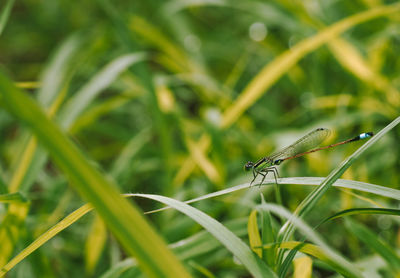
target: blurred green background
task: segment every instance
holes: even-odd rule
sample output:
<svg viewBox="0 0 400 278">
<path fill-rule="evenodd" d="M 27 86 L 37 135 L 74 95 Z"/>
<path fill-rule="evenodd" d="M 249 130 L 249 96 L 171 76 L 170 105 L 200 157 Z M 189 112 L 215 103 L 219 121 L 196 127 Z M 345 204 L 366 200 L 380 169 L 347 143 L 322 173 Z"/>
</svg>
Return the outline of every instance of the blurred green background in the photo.
<svg viewBox="0 0 400 278">
<path fill-rule="evenodd" d="M 5 72 L 21 87 L 35 98 L 43 82 L 43 74 L 64 45 L 72 42 L 74 48 L 60 67 L 63 77 L 53 116 L 100 170 L 116 181 L 122 192 L 154 193 L 185 200 L 250 181 L 253 175 L 242 170 L 247 160 L 253 161 L 293 142 L 314 128 L 325 127 L 333 131 L 327 144 L 353 137 L 362 132 L 377 132 L 399 115 L 400 103 L 400 59 L 400 12 L 396 1 L 221 1 L 34 1 L 15 1 L 1 37 L 0 50 L 0 69 Z M 112 236 L 97 232 L 93 214 L 83 218 L 53 239 L 10 272 L 10 277 L 42 277 L 101 276 L 126 256 Z M 44 159 L 17 187 L 31 202 L 20 236 L 15 241 L 14 255 L 44 231 L 83 203 L 51 161 Z M 395 129 L 387 135 L 345 173 L 344 178 L 397 188 L 399 183 L 399 131 Z M 27 130 L 4 110 L 0 110 L 0 173 L 6 187 L 14 175 L 27 139 Z M 325 176 L 362 144 L 358 142 L 283 163 L 279 170 L 281 177 L 310 176 Z M 194 204 L 219 221 L 238 221 L 243 230 L 250 211 L 247 204 L 259 201 L 259 190 L 255 188 Z M 112 62 L 126 54 L 138 54 L 138 61 L 120 71 L 111 82 L 91 95 L 87 93 L 87 102 L 69 125 L 61 124 L 71 99 Z M 148 216 L 159 232 L 170 244 L 202 231 L 193 221 L 172 210 Z M 225 249 L 220 247 L 188 258 L 193 265 L 201 265 L 219 277 L 237 277 L 248 275 L 232 258 Z M 354 261 L 363 258 L 369 251 L 341 225 L 331 223 L 319 231 L 336 248 Z M 319 211 L 311 214 L 309 222 L 316 224 L 320 213 L 327 216 L 341 209 L 365 205 L 367 201 L 333 189 L 319 205 Z M 397 246 L 397 219 L 363 216 L 359 218 L 393 246 Z M 308 186 L 281 186 L 283 204 L 292 211 L 312 188 Z M 150 200 L 138 199 L 137 204 L 145 211 L 161 207 Z M 276 202 L 271 186 L 262 189 L 268 202 Z M 374 202 L 389 206 L 398 204 L 375 196 Z M 348 26 L 337 32 L 333 27 L 342 20 L 348 20 Z M 377 11 L 368 18 L 360 19 L 354 17 L 369 11 Z M 100 237 L 98 253 L 90 238 Z M 320 277 L 333 273 L 321 270 L 314 273 Z M 379 14 L 380 4 L 389 11 Z M 94 259 L 89 259 L 91 251 L 99 255 Z M 5 207 L 0 207 L 0 213 L 4 215 Z M 95 79 L 97 85 L 105 78 Z M 125 271 L 126 278 L 134 274 Z M 6 0 L 0 6 L 5 10 Z"/>
</svg>

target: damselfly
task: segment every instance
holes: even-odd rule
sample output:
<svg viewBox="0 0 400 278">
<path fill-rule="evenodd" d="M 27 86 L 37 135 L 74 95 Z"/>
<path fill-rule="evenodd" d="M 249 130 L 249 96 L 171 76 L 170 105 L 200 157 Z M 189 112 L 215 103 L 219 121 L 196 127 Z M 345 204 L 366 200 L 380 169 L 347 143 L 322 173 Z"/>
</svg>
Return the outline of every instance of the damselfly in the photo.
<svg viewBox="0 0 400 278">
<path fill-rule="evenodd" d="M 329 129 L 323 128 L 317 128 L 282 150 L 273 154 L 273 155 L 262 158 L 256 162 L 248 161 L 243 168 L 247 171 L 252 170 L 253 172 L 253 179 L 250 184 L 252 184 L 258 175 L 263 176 L 260 186 L 265 179 L 268 173 L 273 173 L 276 184 L 277 182 L 277 176 L 279 176 L 278 172 L 275 166 L 280 165 L 284 161 L 302 156 L 314 152 L 325 149 L 331 148 L 348 143 L 372 137 L 374 133 L 370 132 L 362 133 L 355 137 L 341 142 L 317 148 L 315 147 L 322 143 L 329 134 L 330 133 Z"/>
</svg>

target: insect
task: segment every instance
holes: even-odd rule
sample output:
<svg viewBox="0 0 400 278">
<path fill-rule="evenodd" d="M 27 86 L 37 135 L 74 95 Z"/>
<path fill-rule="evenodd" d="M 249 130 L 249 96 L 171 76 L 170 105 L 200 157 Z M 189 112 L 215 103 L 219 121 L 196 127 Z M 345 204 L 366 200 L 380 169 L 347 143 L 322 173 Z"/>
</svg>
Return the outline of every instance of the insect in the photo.
<svg viewBox="0 0 400 278">
<path fill-rule="evenodd" d="M 273 173 L 276 184 L 277 182 L 277 176 L 279 176 L 276 166 L 287 160 L 303 156 L 304 155 L 321 150 L 335 147 L 341 145 L 372 137 L 373 136 L 373 132 L 362 133 L 353 138 L 326 146 L 316 148 L 319 144 L 323 142 L 330 133 L 330 130 L 325 128 L 317 128 L 304 136 L 292 144 L 281 150 L 269 156 L 264 157 L 255 162 L 248 161 L 244 166 L 245 171 L 253 170 L 253 179 L 250 184 L 251 185 L 255 180 L 258 175 L 263 176 L 260 186 L 263 183 L 268 173 Z"/>
</svg>

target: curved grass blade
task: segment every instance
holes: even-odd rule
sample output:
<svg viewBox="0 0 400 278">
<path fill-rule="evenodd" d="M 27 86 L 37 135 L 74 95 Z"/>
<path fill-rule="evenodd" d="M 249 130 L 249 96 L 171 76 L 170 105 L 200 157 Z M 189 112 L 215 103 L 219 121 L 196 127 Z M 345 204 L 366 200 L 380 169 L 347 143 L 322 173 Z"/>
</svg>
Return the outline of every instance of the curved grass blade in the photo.
<svg viewBox="0 0 400 278">
<path fill-rule="evenodd" d="M 38 101 L 46 108 L 50 106 L 54 101 L 64 86 L 64 82 L 68 79 L 69 61 L 73 60 L 73 58 L 82 42 L 82 38 L 77 34 L 75 34 L 67 39 L 60 47 L 56 52 L 45 69 L 41 77 L 42 81 L 41 82 L 42 86 L 39 91 L 38 96 Z"/>
<path fill-rule="evenodd" d="M 332 186 L 337 187 L 352 189 L 377 195 L 398 200 L 400 200 L 400 190 L 395 189 L 358 181 L 348 180 L 343 179 L 339 179 L 334 182 Z M 278 185 L 312 185 L 316 186 L 321 184 L 325 178 L 319 177 L 293 177 L 289 178 L 278 178 Z M 184 202 L 188 204 L 216 197 L 225 195 L 240 190 L 246 189 L 250 189 L 250 183 L 245 183 L 218 191 L 214 192 L 192 199 L 191 199 Z M 275 179 L 266 179 L 262 185 L 275 185 Z M 158 212 L 163 211 L 171 207 L 162 208 L 146 212 L 144 214 L 149 214 Z"/>
<path fill-rule="evenodd" d="M 63 128 L 69 128 L 73 122 L 82 112 L 88 105 L 100 92 L 111 84 L 121 72 L 125 71 L 128 68 L 135 63 L 143 61 L 147 56 L 143 53 L 135 53 L 122 56 L 114 60 L 107 65 L 76 93 L 66 104 L 60 112 L 59 121 Z"/>
<path fill-rule="evenodd" d="M 75 120 L 69 129 L 70 134 L 77 134 L 80 130 L 84 129 L 94 123 L 102 116 L 112 112 L 121 107 L 127 103 L 133 100 L 132 97 L 128 96 L 121 95 L 117 95 L 109 99 L 102 100 L 102 103 L 95 103 L 94 105 L 90 106 L 79 116 L 79 120 Z"/>
<path fill-rule="evenodd" d="M 378 208 L 352 208 L 354 209 L 349 209 L 341 211 L 337 213 L 322 221 L 320 225 L 319 226 L 329 221 L 342 217 L 354 215 L 359 215 L 363 214 L 374 215 L 378 214 L 379 215 L 389 215 L 400 216 L 400 210 L 398 209 Z"/>
<path fill-rule="evenodd" d="M 377 235 L 369 229 L 363 225 L 352 220 L 349 218 L 345 220 L 346 228 L 352 232 L 356 236 L 369 248 L 373 250 L 379 254 L 387 263 L 393 271 L 394 277 L 397 277 L 400 273 L 400 258 L 392 248 L 385 242 L 379 239 Z"/>
<path fill-rule="evenodd" d="M 6 4 L 4 6 L 2 11 L 0 15 L 0 36 L 3 31 L 5 27 L 8 20 L 9 16 L 11 12 L 11 10 L 14 4 L 15 0 L 8 0 Z"/>
<path fill-rule="evenodd" d="M 219 222 L 201 211 L 184 203 L 167 197 L 149 194 L 127 194 L 127 195 L 146 198 L 158 201 L 170 206 L 185 214 L 201 225 L 224 245 L 234 256 L 238 258 L 241 262 L 252 275 L 256 277 L 276 277 L 275 273 L 254 253 L 251 250 L 244 242 Z"/>
<path fill-rule="evenodd" d="M 39 140 L 46 148 L 54 161 L 66 174 L 77 191 L 94 206 L 106 224 L 117 238 L 128 253 L 136 257 L 143 272 L 152 277 L 189 277 L 189 275 L 178 260 L 168 248 L 163 241 L 151 227 L 138 210 L 126 200 L 120 196 L 118 191 L 113 183 L 107 179 L 88 162 L 85 157 L 71 141 L 64 135 L 59 127 L 55 125 L 33 100 L 17 89 L 9 79 L 0 73 L 0 94 L 7 110 L 14 115 L 23 123 L 29 126 Z"/>
<path fill-rule="evenodd" d="M 341 179 L 337 179 L 333 185 L 335 187 L 346 188 L 373 194 L 380 196 L 398 200 L 400 200 L 400 190 L 368 183 L 357 181 Z M 294 177 L 292 178 L 288 178 L 282 179 L 284 184 L 309 185 L 318 185 L 322 183 L 325 178 L 317 177 Z M 272 185 L 274 181 L 269 179 L 268 183 Z"/>
<path fill-rule="evenodd" d="M 110 173 L 117 181 L 119 177 L 131 162 L 133 157 L 137 154 L 148 141 L 150 137 L 150 128 L 145 128 L 137 134 L 130 139 L 128 143 L 124 147 L 119 155 L 114 161 L 111 167 Z"/>
<path fill-rule="evenodd" d="M 123 273 L 126 271 L 131 269 L 136 266 L 136 262 L 135 260 L 131 258 L 128 258 L 124 260 L 119 262 L 114 265 L 98 278 L 116 278 L 123 277 Z M 139 273 L 136 274 L 139 275 Z"/>
</svg>

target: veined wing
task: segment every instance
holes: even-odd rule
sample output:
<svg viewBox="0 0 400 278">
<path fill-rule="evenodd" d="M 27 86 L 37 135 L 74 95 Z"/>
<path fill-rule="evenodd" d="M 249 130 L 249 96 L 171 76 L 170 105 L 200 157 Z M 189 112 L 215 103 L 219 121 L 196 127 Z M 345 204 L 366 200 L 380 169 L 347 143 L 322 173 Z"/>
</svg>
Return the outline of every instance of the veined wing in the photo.
<svg viewBox="0 0 400 278">
<path fill-rule="evenodd" d="M 269 158 L 273 161 L 280 159 L 285 159 L 296 155 L 300 153 L 306 152 L 318 146 L 327 138 L 330 133 L 330 130 L 325 128 L 317 128 L 304 136 L 292 144 L 280 151 L 271 155 Z"/>
</svg>

